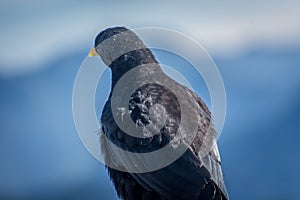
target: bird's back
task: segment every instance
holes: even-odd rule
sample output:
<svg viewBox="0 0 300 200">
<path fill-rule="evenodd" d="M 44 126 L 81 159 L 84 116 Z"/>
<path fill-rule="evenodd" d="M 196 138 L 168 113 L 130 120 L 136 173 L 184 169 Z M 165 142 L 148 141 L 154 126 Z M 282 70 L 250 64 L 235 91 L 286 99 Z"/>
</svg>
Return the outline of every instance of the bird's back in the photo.
<svg viewBox="0 0 300 200">
<path fill-rule="evenodd" d="M 210 113 L 204 102 L 193 92 L 187 88 L 171 80 L 176 87 L 183 89 L 189 94 L 189 98 L 193 98 L 198 103 L 198 111 L 199 121 L 196 135 L 193 142 L 183 155 L 174 162 L 163 168 L 152 172 L 142 173 L 129 173 L 116 170 L 108 167 L 109 174 L 111 179 L 114 184 L 118 194 L 124 200 L 139 199 L 228 199 L 223 179 L 220 158 L 217 146 L 215 144 L 206 156 L 200 155 L 200 152 L 211 121 Z M 145 84 L 139 88 L 132 94 L 128 104 L 131 119 L 139 126 L 146 126 L 153 122 L 153 110 L 151 115 L 151 107 L 158 104 L 163 107 L 167 119 L 164 125 L 157 134 L 144 138 L 139 138 L 131 136 L 120 129 L 116 123 L 112 114 L 111 103 L 111 96 L 104 107 L 101 120 L 103 132 L 102 141 L 102 152 L 106 155 L 106 159 L 118 159 L 118 154 L 106 146 L 108 140 L 119 147 L 127 151 L 139 153 L 152 152 L 164 147 L 176 137 L 181 121 L 181 113 L 180 104 L 175 94 L 166 87 L 158 84 Z M 157 110 L 159 115 L 161 111 Z"/>
</svg>

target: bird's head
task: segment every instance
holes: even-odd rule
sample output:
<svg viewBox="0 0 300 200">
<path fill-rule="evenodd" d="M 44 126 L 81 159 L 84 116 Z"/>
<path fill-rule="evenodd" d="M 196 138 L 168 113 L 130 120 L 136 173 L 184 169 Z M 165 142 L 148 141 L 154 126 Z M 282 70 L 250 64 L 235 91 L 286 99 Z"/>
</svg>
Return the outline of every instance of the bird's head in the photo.
<svg viewBox="0 0 300 200">
<path fill-rule="evenodd" d="M 109 28 L 102 31 L 97 35 L 95 39 L 94 46 L 91 50 L 89 54 L 89 57 L 95 56 L 99 55 L 102 59 L 104 63 L 108 66 L 118 58 L 121 56 L 123 56 L 127 53 L 137 50 L 142 49 L 146 49 L 146 47 L 140 38 L 132 31 L 125 27 L 112 27 L 114 28 Z"/>
<path fill-rule="evenodd" d="M 102 31 L 96 36 L 94 46 L 95 44 L 95 48 L 96 47 L 101 43 L 107 39 L 108 39 L 115 35 L 128 31 L 131 31 L 128 28 L 124 27 L 111 27 L 113 28 L 108 28 Z"/>
</svg>

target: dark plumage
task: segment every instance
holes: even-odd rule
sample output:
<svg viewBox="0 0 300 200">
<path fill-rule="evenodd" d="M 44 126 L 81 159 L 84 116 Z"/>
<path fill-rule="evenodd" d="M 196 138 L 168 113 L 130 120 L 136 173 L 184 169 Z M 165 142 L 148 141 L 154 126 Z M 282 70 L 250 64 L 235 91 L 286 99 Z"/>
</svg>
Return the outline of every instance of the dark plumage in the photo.
<svg viewBox="0 0 300 200">
<path fill-rule="evenodd" d="M 200 158 L 199 152 L 205 135 L 211 121 L 211 114 L 203 101 L 192 91 L 173 80 L 164 74 L 152 53 L 133 32 L 123 27 L 116 27 L 107 29 L 98 34 L 95 40 L 95 45 L 96 51 L 110 68 L 112 72 L 112 91 L 118 80 L 127 72 L 131 69 L 143 64 L 152 64 L 144 68 L 136 71 L 129 81 L 134 81 L 140 79 L 147 79 L 151 73 L 169 80 L 175 87 L 186 90 L 190 97 L 197 102 L 199 109 L 197 112 L 199 116 L 199 121 L 197 134 L 190 146 L 181 157 L 169 165 L 161 169 L 155 171 L 144 173 L 129 173 L 121 171 L 108 167 L 109 175 L 116 189 L 118 195 L 121 199 L 128 200 L 177 199 L 187 199 L 191 200 L 195 199 L 228 199 L 228 197 L 223 180 L 218 150 L 216 145 L 204 158 Z M 101 136 L 102 152 L 107 160 L 112 159 L 113 154 L 107 146 L 107 141 L 109 140 L 119 147 L 127 151 L 134 152 L 151 152 L 160 149 L 172 141 L 177 133 L 181 121 L 180 106 L 175 94 L 165 86 L 153 83 L 149 83 L 137 88 L 131 95 L 128 105 L 131 119 L 139 126 L 144 126 L 153 123 L 149 113 L 150 108 L 155 104 L 159 104 L 164 107 L 168 117 L 164 126 L 159 130 L 159 134 L 153 135 L 146 138 L 138 138 L 127 134 L 118 127 L 113 117 L 112 112 L 111 104 L 112 92 L 110 95 L 104 107 L 101 118 L 102 128 L 104 134 Z M 112 36 L 125 31 L 129 32 L 125 39 L 120 41 L 116 41 L 107 48 L 99 47 L 101 43 Z M 116 58 L 112 54 L 125 46 L 139 43 L 140 48 L 136 50 L 128 52 Z"/>
</svg>

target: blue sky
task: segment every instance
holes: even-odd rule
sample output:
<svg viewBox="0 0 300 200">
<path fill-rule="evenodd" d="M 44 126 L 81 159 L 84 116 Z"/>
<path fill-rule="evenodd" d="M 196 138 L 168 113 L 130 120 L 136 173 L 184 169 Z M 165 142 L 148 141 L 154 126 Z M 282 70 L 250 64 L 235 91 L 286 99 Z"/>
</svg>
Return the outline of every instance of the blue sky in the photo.
<svg viewBox="0 0 300 200">
<path fill-rule="evenodd" d="M 292 46 L 299 43 L 300 28 L 299 11 L 300 2 L 295 0 L 281 1 L 277 0 L 251 1 L 230 1 L 222 2 L 192 1 L 188 2 L 172 1 L 161 1 L 142 2 L 136 1 L 124 2 L 112 1 L 108 2 L 96 1 L 53 1 L 47 0 L 42 2 L 38 1 L 13 1 L 1 1 L 0 16 L 1 36 L 0 41 L 1 45 L 0 50 L 1 55 L 0 60 L 0 75 L 12 75 L 24 73 L 39 69 L 46 62 L 67 52 L 73 52 L 79 49 L 85 49 L 93 43 L 92 39 L 100 30 L 113 25 L 125 25 L 132 28 L 138 27 L 157 26 L 178 30 L 194 38 L 207 48 L 211 54 L 226 56 L 237 56 L 253 46 L 259 45 L 268 48 L 288 46 Z"/>
</svg>

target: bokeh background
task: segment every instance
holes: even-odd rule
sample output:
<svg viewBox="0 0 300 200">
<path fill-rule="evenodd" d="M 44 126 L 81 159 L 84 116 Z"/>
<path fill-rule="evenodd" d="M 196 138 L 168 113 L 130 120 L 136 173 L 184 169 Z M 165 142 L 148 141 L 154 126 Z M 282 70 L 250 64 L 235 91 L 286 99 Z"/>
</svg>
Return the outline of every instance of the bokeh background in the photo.
<svg viewBox="0 0 300 200">
<path fill-rule="evenodd" d="M 296 0 L 266 0 L 213 2 L 203 1 L 154 1 L 150 2 L 130 1 L 69 1 L 47 0 L 41 1 L 1 0 L 0 5 L 0 184 L 0 199 L 22 200 L 27 199 L 118 199 L 106 174 L 104 166 L 92 157 L 82 145 L 76 131 L 72 115 L 72 90 L 77 71 L 93 43 L 94 36 L 101 30 L 116 25 L 124 25 L 130 28 L 156 26 L 178 30 L 192 37 L 205 47 L 217 65 L 222 75 L 227 93 L 227 117 L 219 143 L 225 179 L 230 197 L 234 200 L 262 200 L 275 199 L 296 200 L 300 198 L 299 182 L 300 178 L 300 162 L 299 158 L 300 144 L 300 2 Z M 166 64 L 174 62 L 172 57 L 158 51 L 155 56 Z M 109 90 L 110 85 L 108 75 L 102 85 L 105 91 Z M 197 88 L 199 95 L 206 95 L 205 86 Z M 104 94 L 98 91 L 98 99 L 107 99 Z M 199 79 L 185 77 L 195 85 Z"/>
</svg>

